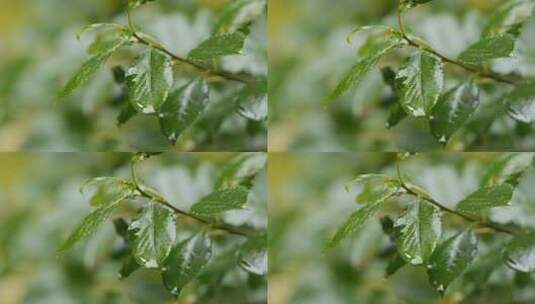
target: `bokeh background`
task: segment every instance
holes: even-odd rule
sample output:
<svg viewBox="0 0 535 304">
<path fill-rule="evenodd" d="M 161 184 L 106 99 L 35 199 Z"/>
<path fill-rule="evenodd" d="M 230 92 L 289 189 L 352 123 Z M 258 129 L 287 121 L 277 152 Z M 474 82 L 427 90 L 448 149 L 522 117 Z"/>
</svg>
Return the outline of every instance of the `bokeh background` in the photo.
<svg viewBox="0 0 535 304">
<path fill-rule="evenodd" d="M 389 65 L 397 67 L 408 54 L 398 51 L 383 59 L 378 67 L 368 75 L 360 86 L 338 99 L 328 108 L 324 108 L 322 101 L 328 96 L 345 73 L 358 59 L 357 50 L 365 42 L 366 34 L 356 36 L 351 45 L 346 42 L 347 35 L 357 26 L 382 24 L 396 26 L 396 0 L 269 0 L 270 108 L 270 124 L 269 145 L 271 151 L 397 151 L 401 149 L 411 151 L 438 151 L 442 148 L 430 134 L 428 125 L 423 119 L 406 119 L 399 125 L 389 130 L 385 126 L 392 100 L 390 90 L 383 82 L 379 68 Z M 504 0 L 436 0 L 406 12 L 404 20 L 411 32 L 425 38 L 433 47 L 453 58 L 469 45 L 477 40 L 489 14 Z M 532 151 L 535 147 L 535 130 L 533 125 L 518 124 L 501 112 L 501 95 L 508 86 L 497 88 L 492 84 L 484 84 L 482 98 L 485 102 L 478 110 L 470 123 L 453 137 L 447 150 L 494 151 Z M 535 76 L 535 21 L 533 17 L 525 26 L 516 51 L 516 58 L 496 61 L 494 69 L 503 73 L 514 72 L 531 77 Z M 466 80 L 467 74 L 447 66 L 446 89 Z"/>
<path fill-rule="evenodd" d="M 269 194 L 269 303 L 276 304 L 353 304 L 385 304 L 408 303 L 412 304 L 449 303 L 492 304 L 515 303 L 529 304 L 535 302 L 535 276 L 516 274 L 501 262 L 499 254 L 480 259 L 486 253 L 506 239 L 503 235 L 480 236 L 479 253 L 471 269 L 451 286 L 443 299 L 430 285 L 424 267 L 405 267 L 389 278 L 385 277 L 390 241 L 382 231 L 379 217 L 399 214 L 408 202 L 388 203 L 375 218 L 366 223 L 362 231 L 348 238 L 330 252 L 324 252 L 325 245 L 335 232 L 358 207 L 354 197 L 361 189 L 355 185 L 347 193 L 344 185 L 359 174 L 368 173 L 383 173 L 395 175 L 394 164 L 396 157 L 395 153 L 274 153 L 270 155 L 268 174 Z M 478 188 L 489 163 L 502 155 L 494 153 L 427 153 L 414 156 L 402 162 L 401 169 L 412 181 L 428 190 L 435 199 L 450 207 Z M 535 229 L 535 167 L 531 166 L 522 177 L 514 195 L 511 207 L 497 208 L 490 215 L 492 220 L 502 223 L 514 223 Z M 466 227 L 466 222 L 452 216 L 444 215 L 444 238 Z M 484 279 L 488 269 L 492 270 L 488 282 Z M 523 154 L 518 157 L 533 157 Z M 488 265 L 482 266 L 484 260 Z"/>
<path fill-rule="evenodd" d="M 0 241 L 0 304 L 70 304 L 105 303 L 114 304 L 147 303 L 168 303 L 183 304 L 202 303 L 225 304 L 266 303 L 267 291 L 267 280 L 257 276 L 249 276 L 237 264 L 235 255 L 226 253 L 232 247 L 243 243 L 243 239 L 227 236 L 214 238 L 214 256 L 197 281 L 188 285 L 177 300 L 164 288 L 158 272 L 144 269 L 137 271 L 127 278 L 119 281 L 117 275 L 122 263 L 117 256 L 121 243 L 115 232 L 111 221 L 104 223 L 96 234 L 86 242 L 79 242 L 72 251 L 57 253 L 58 244 L 68 236 L 74 227 L 91 209 L 88 202 L 91 191 L 83 195 L 79 191 L 79 187 L 88 179 L 99 176 L 129 176 L 130 153 L 0 153 Z M 201 197 L 212 191 L 220 169 L 235 153 L 166 153 L 149 159 L 138 165 L 139 178 L 162 193 L 174 205 L 186 210 Z M 267 211 L 266 176 L 265 172 L 258 175 L 253 186 L 246 209 L 228 213 L 225 217 L 226 222 L 236 225 L 247 224 L 260 230 L 267 228 Z M 177 238 L 181 239 L 200 229 L 198 224 L 183 219 L 178 222 Z M 140 202 L 125 203 L 113 218 L 133 215 Z"/>
<path fill-rule="evenodd" d="M 22 0 L 18 1 L 0 0 L 0 151 L 18 151 L 22 150 L 43 151 L 161 151 L 174 149 L 160 132 L 156 117 L 138 115 L 121 127 L 117 126 L 117 117 L 125 100 L 121 96 L 121 89 L 113 80 L 111 68 L 117 65 L 126 66 L 136 53 L 126 51 L 116 54 L 91 82 L 84 88 L 77 90 L 72 96 L 59 100 L 57 94 L 73 72 L 89 57 L 86 50 L 96 33 L 87 33 L 80 42 L 76 38 L 76 33 L 85 25 L 100 22 L 114 22 L 126 24 L 125 13 L 126 0 Z M 184 135 L 176 146 L 177 150 L 216 151 L 265 151 L 267 143 L 267 124 L 264 119 L 255 121 L 240 116 L 236 108 L 225 96 L 239 85 L 226 82 L 223 87 L 218 83 L 213 91 L 209 113 Z M 228 0 L 159 0 L 136 10 L 134 16 L 139 28 L 161 40 L 166 47 L 178 54 L 183 55 L 209 36 Z M 242 55 L 225 58 L 224 67 L 232 71 L 248 71 L 256 75 L 265 75 L 267 71 L 266 30 L 266 20 L 260 19 L 252 28 Z M 175 77 L 179 84 L 193 76 L 176 72 Z"/>
</svg>

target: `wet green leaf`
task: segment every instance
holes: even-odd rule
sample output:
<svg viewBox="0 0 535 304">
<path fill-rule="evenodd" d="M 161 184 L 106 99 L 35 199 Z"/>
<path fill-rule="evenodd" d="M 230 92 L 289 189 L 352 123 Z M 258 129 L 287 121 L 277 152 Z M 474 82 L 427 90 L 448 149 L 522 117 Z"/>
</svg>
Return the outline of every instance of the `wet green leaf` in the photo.
<svg viewBox="0 0 535 304">
<path fill-rule="evenodd" d="M 415 265 L 426 263 L 434 250 L 440 238 L 442 230 L 441 215 L 440 210 L 433 206 L 422 201 L 418 201 L 394 222 L 394 227 L 397 243 L 398 251 L 403 259 L 410 264 Z"/>
<path fill-rule="evenodd" d="M 396 76 L 395 82 L 398 94 L 399 92 L 400 103 L 408 114 L 415 117 L 420 117 L 429 115 L 436 103 L 442 91 L 444 81 L 443 72 L 443 64 L 440 58 L 430 53 L 424 51 L 420 51 L 414 55 L 401 67 Z"/>
<path fill-rule="evenodd" d="M 240 267 L 249 272 L 258 275 L 266 275 L 268 271 L 268 262 L 267 241 L 266 236 L 261 236 L 248 239 L 246 243 L 242 245 L 238 253 L 238 258 Z"/>
<path fill-rule="evenodd" d="M 133 254 L 139 264 L 147 268 L 154 268 L 161 267 L 169 254 L 174 244 L 176 236 L 175 217 L 172 210 L 158 203 L 152 202 L 148 202 L 143 208 L 141 213 L 130 225 L 128 229 L 129 238 L 132 243 Z"/>
<path fill-rule="evenodd" d="M 443 294 L 451 283 L 463 273 L 471 263 L 477 253 L 477 238 L 473 231 L 469 230 L 466 230 L 446 240 L 437 247 L 431 256 L 427 268 L 430 283 L 439 292 Z"/>
<path fill-rule="evenodd" d="M 478 87 L 472 81 L 468 81 L 448 91 L 440 97 L 429 118 L 431 132 L 436 139 L 442 144 L 446 144 L 452 135 L 463 126 L 476 110 L 480 102 Z"/>
<path fill-rule="evenodd" d="M 517 271 L 529 273 L 535 272 L 535 232 L 529 232 L 517 237 L 510 242 L 506 247 L 504 253 L 504 259 L 508 267 L 509 267 Z"/>
<path fill-rule="evenodd" d="M 185 130 L 195 123 L 205 110 L 209 102 L 209 88 L 207 82 L 203 78 L 199 78 L 192 81 L 169 95 L 161 107 L 158 115 L 161 129 L 164 134 L 174 145 Z"/>
<path fill-rule="evenodd" d="M 508 115 L 517 121 L 530 124 L 535 123 L 535 84 L 525 84 L 517 87 L 505 97 L 505 102 L 507 105 L 507 109 Z"/>
<path fill-rule="evenodd" d="M 402 9 L 406 9 L 414 7 L 419 5 L 424 4 L 428 2 L 430 2 L 433 0 L 400 0 L 400 5 Z"/>
<path fill-rule="evenodd" d="M 158 50 L 150 48 L 137 57 L 133 65 L 127 70 L 126 75 L 129 103 L 139 112 L 150 114 L 158 111 L 161 105 L 166 99 L 173 82 L 173 78 L 172 61 L 170 56 Z"/>
<path fill-rule="evenodd" d="M 208 263 L 212 255 L 212 242 L 204 233 L 200 233 L 180 243 L 174 247 L 161 270 L 163 280 L 165 287 L 175 295 L 179 295 L 184 286 L 186 285 L 197 277 Z"/>
</svg>

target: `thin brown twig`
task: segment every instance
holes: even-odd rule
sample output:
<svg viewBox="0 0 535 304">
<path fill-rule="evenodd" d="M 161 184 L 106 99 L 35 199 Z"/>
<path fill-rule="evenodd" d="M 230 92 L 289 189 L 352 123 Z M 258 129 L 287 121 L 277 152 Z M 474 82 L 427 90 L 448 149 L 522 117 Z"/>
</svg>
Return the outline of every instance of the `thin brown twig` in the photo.
<svg viewBox="0 0 535 304">
<path fill-rule="evenodd" d="M 249 237 L 253 235 L 253 232 L 239 229 L 230 225 L 224 224 L 216 224 L 195 215 L 187 212 L 176 207 L 166 200 L 160 197 L 151 194 L 146 191 L 140 186 L 135 169 L 135 163 L 133 160 L 130 165 L 131 173 L 132 180 L 137 191 L 141 197 L 144 197 L 150 200 L 163 205 L 172 210 L 177 215 L 178 215 L 190 218 L 205 225 L 209 226 L 210 229 L 214 230 L 223 231 L 230 234 L 237 235 L 245 237 Z"/>
<path fill-rule="evenodd" d="M 419 198 L 435 206 L 445 212 L 458 216 L 469 222 L 476 224 L 477 226 L 489 228 L 495 231 L 505 233 L 513 236 L 518 234 L 519 232 L 513 229 L 496 224 L 488 222 L 482 220 L 463 213 L 456 210 L 450 209 L 434 199 L 426 195 L 425 196 L 415 191 L 410 187 L 399 177 L 400 186 L 406 193 Z M 399 173 L 400 171 L 398 162 L 396 166 Z"/>
<path fill-rule="evenodd" d="M 491 79 L 495 81 L 512 85 L 518 85 L 517 81 L 507 78 L 499 74 L 491 72 L 481 71 L 471 66 L 465 64 L 456 60 L 450 58 L 440 53 L 434 49 L 428 46 L 418 43 L 412 39 L 408 36 L 404 25 L 402 16 L 401 9 L 397 9 L 397 18 L 399 29 L 403 39 L 411 46 L 421 49 L 433 54 L 441 59 L 445 62 L 455 65 L 464 69 L 474 74 L 478 77 L 482 78 Z"/>
<path fill-rule="evenodd" d="M 135 38 L 138 43 L 157 49 L 163 52 L 171 57 L 175 61 L 187 64 L 207 74 L 223 78 L 229 80 L 243 83 L 248 84 L 256 82 L 256 80 L 253 76 L 234 73 L 226 71 L 220 70 L 215 70 L 208 67 L 195 61 L 185 58 L 174 53 L 167 49 L 163 46 L 152 42 L 145 39 L 138 34 L 137 29 L 133 20 L 130 10 L 127 10 L 127 16 L 128 26 L 132 34 L 133 38 Z"/>
</svg>

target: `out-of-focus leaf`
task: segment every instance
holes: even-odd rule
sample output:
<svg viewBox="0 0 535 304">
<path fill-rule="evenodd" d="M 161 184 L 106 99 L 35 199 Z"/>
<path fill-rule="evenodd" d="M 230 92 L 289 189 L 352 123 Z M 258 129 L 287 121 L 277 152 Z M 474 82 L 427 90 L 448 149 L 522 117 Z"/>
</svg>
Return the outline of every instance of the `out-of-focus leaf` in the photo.
<svg viewBox="0 0 535 304">
<path fill-rule="evenodd" d="M 469 47 L 459 55 L 458 60 L 467 64 L 479 64 L 489 60 L 506 57 L 510 57 L 514 50 L 516 38 L 509 34 L 501 34 L 496 36 L 488 38 L 484 38 Z"/>
<path fill-rule="evenodd" d="M 497 185 L 506 182 L 515 183 L 519 176 L 528 168 L 533 165 L 534 155 L 533 153 L 508 153 L 497 158 L 489 165 L 487 170 L 482 179 L 482 186 L 488 186 Z"/>
<path fill-rule="evenodd" d="M 529 232 L 517 237 L 510 242 L 506 247 L 504 253 L 504 259 L 507 265 L 511 268 L 517 271 L 530 273 L 535 272 L 535 232 Z"/>
<path fill-rule="evenodd" d="M 123 261 L 123 263 L 120 270 L 119 269 L 118 275 L 119 279 L 123 279 L 126 278 L 141 267 L 136 260 L 134 256 L 130 255 Z"/>
<path fill-rule="evenodd" d="M 230 210 L 241 209 L 247 201 L 249 190 L 240 186 L 224 189 L 220 190 L 217 190 L 200 199 L 200 201 L 194 204 L 191 208 L 191 212 L 196 215 L 203 216 L 213 216 Z"/>
<path fill-rule="evenodd" d="M 368 204 L 373 203 L 379 201 L 383 201 L 387 199 L 398 192 L 400 188 L 399 181 L 388 176 L 383 175 L 379 174 L 366 174 L 358 177 L 350 183 L 362 184 L 363 188 L 362 192 L 355 198 L 359 204 Z M 346 188 L 350 185 L 348 184 Z"/>
<path fill-rule="evenodd" d="M 201 61 L 207 61 L 212 60 L 218 58 L 222 56 L 230 55 L 239 54 L 243 47 L 246 36 L 239 32 L 235 32 L 231 33 L 218 34 L 209 38 L 203 42 L 197 47 L 189 52 L 188 57 L 189 59 Z"/>
<path fill-rule="evenodd" d="M 239 114 L 248 119 L 259 121 L 266 120 L 268 115 L 267 92 L 267 78 L 263 78 L 250 85 L 245 86 L 238 94 L 236 98 L 236 102 L 239 106 L 238 111 Z"/>
<path fill-rule="evenodd" d="M 427 262 L 438 242 L 442 232 L 441 213 L 439 209 L 425 202 L 418 201 L 394 222 L 394 227 L 397 243 L 397 247 L 401 257 L 407 262 L 413 265 L 419 265 Z"/>
<path fill-rule="evenodd" d="M 441 96 L 433 110 L 429 118 L 431 132 L 433 135 L 440 143 L 445 144 L 455 132 L 461 128 L 476 110 L 480 103 L 479 90 L 473 81 L 468 81 L 450 90 Z"/>
<path fill-rule="evenodd" d="M 161 129 L 164 135 L 174 144 L 185 130 L 196 122 L 199 117 L 204 113 L 209 102 L 209 88 L 205 78 L 199 78 L 192 81 L 169 95 L 165 102 L 162 105 L 158 115 Z"/>
<path fill-rule="evenodd" d="M 176 236 L 175 217 L 172 210 L 158 203 L 152 202 L 148 202 L 143 208 L 141 213 L 130 225 L 128 231 L 129 237 L 132 243 L 133 254 L 139 264 L 147 268 L 156 268 L 162 266 L 169 253 L 174 245 Z"/>
<path fill-rule="evenodd" d="M 471 194 L 460 202 L 457 206 L 457 210 L 468 213 L 473 213 L 477 214 L 482 211 L 490 208 L 502 206 L 506 206 L 510 204 L 513 194 L 514 188 L 509 184 L 495 185 L 497 186 L 485 187 L 480 189 Z"/>
<path fill-rule="evenodd" d="M 95 185 L 97 190 L 91 198 L 90 201 L 90 205 L 94 207 L 100 207 L 108 205 L 117 203 L 127 198 L 133 194 L 134 190 L 133 186 L 130 183 L 123 179 L 114 177 L 98 177 L 88 181 L 82 186 L 80 190 L 82 191 L 89 186 Z"/>
<path fill-rule="evenodd" d="M 430 283 L 435 287 L 437 291 L 443 294 L 451 283 L 465 271 L 474 258 L 477 252 L 477 238 L 473 231 L 469 230 L 466 230 L 446 240 L 437 247 L 431 256 L 427 268 Z"/>
<path fill-rule="evenodd" d="M 212 255 L 212 243 L 210 238 L 203 233 L 200 233 L 180 243 L 174 247 L 166 261 L 161 271 L 164 284 L 174 295 L 179 295 L 184 286 L 197 277 L 208 263 Z"/>
<path fill-rule="evenodd" d="M 258 275 L 266 275 L 268 270 L 268 264 L 267 243 L 266 236 L 259 237 L 251 238 L 244 244 L 243 244 L 238 253 L 239 265 L 245 270 L 251 273 Z"/>
<path fill-rule="evenodd" d="M 231 2 L 226 6 L 218 23 L 217 27 L 219 32 L 233 32 L 250 23 L 257 19 L 265 10 L 266 6 L 266 0 L 236 0 Z"/>
<path fill-rule="evenodd" d="M 535 84 L 530 84 L 522 85 L 516 88 L 506 96 L 505 101 L 507 105 L 507 109 L 508 115 L 517 121 L 530 124 L 535 123 Z"/>
<path fill-rule="evenodd" d="M 385 273 L 385 276 L 388 277 L 394 274 L 399 270 L 404 267 L 407 263 L 401 256 L 400 254 L 396 252 L 393 257 L 390 258 L 387 265 Z"/>
<path fill-rule="evenodd" d="M 395 127 L 397 125 L 404 119 L 408 116 L 407 114 L 399 102 L 398 102 L 391 107 L 389 115 L 385 124 L 385 127 L 388 129 Z"/>
<path fill-rule="evenodd" d="M 218 189 L 235 187 L 239 185 L 248 188 L 252 187 L 252 181 L 260 170 L 261 170 L 265 167 L 267 160 L 267 155 L 264 153 L 241 153 L 230 160 L 222 169 L 216 183 L 216 188 Z"/>
<path fill-rule="evenodd" d="M 424 4 L 428 2 L 430 2 L 433 0 L 400 0 L 400 5 L 402 9 L 406 9 L 414 7 L 419 5 Z"/>
<path fill-rule="evenodd" d="M 128 4 L 130 8 L 136 8 L 147 3 L 155 1 L 156 0 L 128 0 Z"/>
<path fill-rule="evenodd" d="M 67 83 L 63 89 L 61 95 L 64 96 L 68 95 L 74 91 L 77 88 L 86 84 L 107 61 L 118 49 L 125 45 L 127 41 L 123 36 L 114 40 L 111 44 L 107 45 L 107 48 L 102 50 L 98 53 L 82 64 L 82 65 L 73 75 Z"/>
<path fill-rule="evenodd" d="M 517 37 L 520 35 L 520 31 L 524 24 L 531 16 L 535 7 L 535 2 L 531 0 L 510 0 L 505 2 L 495 9 L 483 31 L 482 37 L 489 37 L 505 33 L 508 33 Z"/>
<path fill-rule="evenodd" d="M 138 111 L 147 114 L 157 112 L 162 104 L 166 99 L 169 91 L 173 83 L 173 78 L 172 61 L 170 56 L 156 49 L 150 48 L 138 56 L 134 64 L 127 70 L 126 75 L 129 101 L 134 108 Z"/>
<path fill-rule="evenodd" d="M 412 56 L 400 69 L 397 74 L 395 80 L 397 91 L 399 93 L 400 103 L 407 113 L 415 117 L 426 116 L 430 114 L 438 99 L 442 91 L 444 79 L 443 74 L 443 64 L 440 58 L 428 52 L 422 51 Z"/>
</svg>

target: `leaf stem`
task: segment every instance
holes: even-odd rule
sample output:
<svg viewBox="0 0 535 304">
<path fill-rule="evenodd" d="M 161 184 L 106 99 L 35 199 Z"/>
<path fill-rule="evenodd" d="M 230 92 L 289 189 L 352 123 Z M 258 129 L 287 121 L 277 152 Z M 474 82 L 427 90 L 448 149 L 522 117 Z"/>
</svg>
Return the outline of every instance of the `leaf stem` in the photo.
<svg viewBox="0 0 535 304">
<path fill-rule="evenodd" d="M 455 65 L 464 69 L 474 74 L 478 77 L 483 78 L 490 79 L 495 81 L 512 85 L 518 85 L 517 81 L 505 77 L 499 74 L 491 72 L 482 71 L 458 61 L 450 58 L 440 53 L 434 49 L 429 46 L 419 43 L 410 38 L 407 33 L 404 24 L 402 16 L 402 9 L 398 7 L 397 14 L 397 18 L 399 29 L 403 39 L 411 46 L 421 49 L 433 54 L 449 64 Z"/>
<path fill-rule="evenodd" d="M 401 187 L 406 193 L 424 200 L 440 209 L 445 212 L 458 216 L 469 222 L 476 224 L 477 226 L 489 228 L 495 231 L 500 232 L 511 235 L 516 235 L 519 233 L 516 230 L 493 223 L 483 221 L 482 219 L 473 217 L 455 210 L 449 208 L 432 198 L 427 195 L 423 196 L 419 193 L 415 191 L 410 187 L 399 177 L 398 177 Z M 398 173 L 400 171 L 400 167 L 399 162 L 396 165 Z"/>
<path fill-rule="evenodd" d="M 130 167 L 132 180 L 136 189 L 139 193 L 141 197 L 144 197 L 150 200 L 163 205 L 174 211 L 173 212 L 178 215 L 190 218 L 207 226 L 213 230 L 223 231 L 230 234 L 246 237 L 249 237 L 253 235 L 253 232 L 249 231 L 241 230 L 237 228 L 230 225 L 224 224 L 216 224 L 180 209 L 176 207 L 160 196 L 156 196 L 146 191 L 140 186 L 135 167 L 135 162 L 131 160 Z"/>
</svg>

